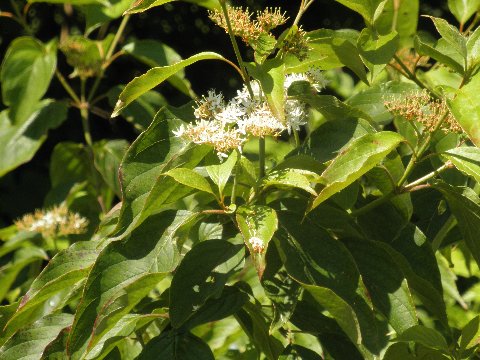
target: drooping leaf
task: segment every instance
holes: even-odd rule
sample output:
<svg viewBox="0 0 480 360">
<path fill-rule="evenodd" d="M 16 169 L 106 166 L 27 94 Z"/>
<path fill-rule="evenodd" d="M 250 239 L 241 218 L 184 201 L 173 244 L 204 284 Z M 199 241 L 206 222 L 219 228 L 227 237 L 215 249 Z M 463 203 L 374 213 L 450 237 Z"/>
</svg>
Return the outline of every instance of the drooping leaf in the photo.
<svg viewBox="0 0 480 360">
<path fill-rule="evenodd" d="M 347 149 L 333 160 L 333 161 L 322 174 L 321 176 L 324 187 L 319 191 L 319 195 L 314 199 L 309 208 L 310 211 L 327 199 L 349 185 L 371 169 L 395 148 L 398 144 L 404 140 L 402 136 L 396 133 L 390 132 L 380 132 L 378 133 L 365 135 L 353 141 Z"/>
<path fill-rule="evenodd" d="M 19 125 L 26 122 L 28 117 L 38 108 L 37 102 L 43 97 L 49 86 L 56 67 L 56 44 L 54 40 L 46 45 L 31 37 L 19 37 L 12 42 L 8 48 L 2 63 L 0 75 L 0 81 L 2 84 L 2 96 L 4 104 L 10 106 L 9 116 L 12 121 L 13 125 Z M 51 119 L 51 123 L 60 122 Z"/>
<path fill-rule="evenodd" d="M 49 315 L 37 321 L 33 324 L 19 331 L 0 348 L 0 358 L 4 360 L 16 360 L 20 359 L 31 360 L 40 359 L 45 348 L 49 343 L 55 339 L 61 330 L 71 325 L 73 318 L 71 314 L 62 313 Z"/>
<path fill-rule="evenodd" d="M 231 275 L 243 267 L 244 248 L 243 244 L 237 241 L 230 242 L 223 240 L 210 240 L 201 242 L 195 246 L 188 252 L 178 268 L 173 278 L 170 293 L 170 317 L 171 323 L 174 328 L 179 328 L 197 310 L 210 298 L 220 294 L 226 282 Z"/>
<path fill-rule="evenodd" d="M 476 93 L 477 95 L 480 91 L 480 72 L 472 78 L 470 82 L 457 91 L 456 97 L 452 100 L 448 100 L 447 102 L 452 113 L 457 121 L 461 126 L 472 142 L 478 147 L 480 147 L 480 128 L 478 125 L 480 122 L 480 108 L 478 105 Z"/>
<path fill-rule="evenodd" d="M 177 72 L 194 63 L 201 60 L 226 60 L 223 56 L 213 52 L 204 52 L 192 56 L 187 59 L 178 62 L 172 65 L 152 68 L 146 73 L 134 79 L 129 83 L 126 86 L 120 95 L 118 101 L 112 114 L 112 117 L 118 116 L 122 109 L 146 92 L 159 85 Z"/>
<path fill-rule="evenodd" d="M 61 102 L 55 102 L 51 100 L 45 100 L 34 104 L 33 113 L 29 113 L 28 117 L 16 123 L 9 115 L 12 111 L 5 110 L 0 113 L 0 177 L 24 163 L 28 162 L 35 154 L 47 137 L 48 130 L 56 128 L 66 119 L 67 111 L 67 107 L 65 103 Z"/>
<path fill-rule="evenodd" d="M 243 205 L 236 211 L 236 219 L 245 243 L 249 250 L 260 278 L 262 277 L 265 266 L 265 256 L 268 245 L 278 227 L 278 220 L 275 210 L 267 206 L 261 205 Z"/>
</svg>

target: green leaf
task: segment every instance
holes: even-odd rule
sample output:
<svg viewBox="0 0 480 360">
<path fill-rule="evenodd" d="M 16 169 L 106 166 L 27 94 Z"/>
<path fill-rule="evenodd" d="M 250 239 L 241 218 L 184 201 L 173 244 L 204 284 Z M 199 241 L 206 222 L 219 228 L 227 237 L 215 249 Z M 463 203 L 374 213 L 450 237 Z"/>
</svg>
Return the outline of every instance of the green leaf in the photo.
<svg viewBox="0 0 480 360">
<path fill-rule="evenodd" d="M 375 242 L 367 241 L 362 241 L 357 239 L 345 242 L 348 249 L 353 256 L 359 269 L 372 301 L 374 305 L 385 317 L 397 333 L 401 333 L 407 329 L 418 324 L 418 322 L 412 296 L 403 273 L 386 251 Z"/>
<path fill-rule="evenodd" d="M 55 339 L 61 330 L 71 325 L 73 318 L 71 314 L 62 313 L 49 315 L 35 322 L 34 324 L 19 331 L 0 348 L 0 358 L 3 360 L 14 360 L 23 359 L 28 360 L 39 359 L 46 346 Z"/>
<path fill-rule="evenodd" d="M 272 333 L 288 323 L 295 309 L 301 293 L 301 288 L 298 283 L 293 280 L 288 274 L 282 263 L 280 256 L 277 250 L 276 246 L 271 246 L 267 249 L 266 258 L 266 266 L 261 281 L 262 286 L 265 292 L 272 303 L 274 308 L 273 318 L 270 327 L 270 333 Z"/>
<path fill-rule="evenodd" d="M 189 227 L 196 218 L 197 214 L 169 211 L 152 216 L 123 240 L 111 242 L 102 251 L 89 274 L 84 290 L 82 299 L 77 309 L 68 347 L 71 356 L 75 358 L 86 351 L 87 343 L 90 348 L 96 344 L 105 333 L 114 326 L 116 321 L 131 310 L 156 284 L 166 273 L 172 271 L 180 261 L 176 243 L 177 231 L 183 227 Z"/>
<path fill-rule="evenodd" d="M 126 86 L 120 95 L 119 99 L 112 114 L 112 117 L 118 116 L 122 109 L 146 92 L 159 85 L 170 77 L 186 67 L 200 60 L 226 60 L 223 56 L 213 52 L 203 52 L 192 56 L 187 59 L 178 62 L 172 65 L 160 67 L 155 67 L 151 69 L 146 73 L 134 79 L 129 83 Z"/>
<path fill-rule="evenodd" d="M 167 315 L 161 312 L 159 313 L 156 312 L 151 314 L 127 314 L 118 321 L 113 328 L 108 331 L 95 346 L 87 354 L 85 358 L 91 360 L 101 358 L 109 353 L 118 343 L 118 342 L 127 337 L 137 329 L 149 324 L 153 321 L 162 322 Z"/>
<path fill-rule="evenodd" d="M 384 126 L 392 121 L 392 115 L 386 108 L 384 104 L 386 100 L 390 101 L 394 99 L 399 98 L 405 94 L 412 92 L 418 89 L 416 85 L 409 83 L 397 81 L 390 81 L 386 82 L 379 82 L 358 93 L 347 99 L 345 103 L 353 107 L 358 109 L 369 116 L 374 122 Z"/>
<path fill-rule="evenodd" d="M 445 183 L 438 183 L 434 187 L 441 192 L 447 201 L 451 211 L 457 220 L 458 225 L 463 235 L 465 242 L 477 264 L 480 264 L 480 244 L 478 241 L 478 229 L 480 225 L 480 205 L 468 197 L 464 195 L 457 189 Z"/>
<path fill-rule="evenodd" d="M 340 327 L 354 344 L 361 344 L 362 338 L 359 321 L 352 307 L 334 292 L 331 289 L 319 286 L 303 284 L 301 285 L 312 295 L 314 299 L 332 315 Z"/>
<path fill-rule="evenodd" d="M 380 132 L 373 134 L 367 134 L 353 141 L 347 149 L 334 159 L 321 176 L 324 187 L 320 190 L 319 194 L 312 202 L 308 210 L 310 211 L 336 193 L 345 188 L 371 169 L 395 148 L 398 144 L 404 140 L 402 136 L 396 133 L 390 132 Z"/>
<path fill-rule="evenodd" d="M 473 177 L 480 184 L 480 149 L 476 147 L 466 147 L 460 147 L 449 150 L 446 153 L 442 154 L 444 156 L 454 164 L 456 168 L 465 174 Z"/>
<path fill-rule="evenodd" d="M 278 360 L 295 360 L 299 359 L 306 360 L 319 360 L 324 359 L 320 355 L 313 351 L 305 347 L 299 345 L 293 344 L 289 344 Z"/>
<path fill-rule="evenodd" d="M 206 166 L 207 173 L 214 183 L 218 186 L 220 197 L 223 197 L 223 192 L 235 166 L 238 162 L 239 154 L 237 151 L 232 151 L 228 158 L 222 163 L 218 165 L 212 165 Z"/>
<path fill-rule="evenodd" d="M 214 356 L 208 345 L 201 339 L 188 332 L 182 333 L 176 333 L 174 330 L 169 332 L 165 332 L 154 338 L 146 345 L 140 354 L 136 359 L 141 360 L 161 359 L 164 360 L 214 360 Z"/>
<path fill-rule="evenodd" d="M 50 261 L 39 276 L 34 280 L 29 289 L 22 299 L 15 314 L 11 318 L 8 323 L 9 330 L 13 331 L 22 327 L 36 319 L 31 315 L 38 309 L 44 306 L 47 301 L 65 289 L 74 288 L 77 283 L 85 279 L 90 268 L 93 264 L 102 248 L 106 244 L 102 245 L 95 241 L 87 241 L 83 242 L 77 242 L 67 249 L 60 252 Z"/>
<path fill-rule="evenodd" d="M 370 70 L 372 79 L 374 79 L 385 67 L 390 61 L 397 50 L 399 39 L 398 33 L 394 30 L 386 35 L 378 35 L 372 32 L 369 28 L 365 28 L 361 33 L 357 44 L 360 54 L 364 60 L 365 63 Z"/>
<path fill-rule="evenodd" d="M 263 352 L 267 360 L 273 360 L 278 359 L 284 348 L 281 342 L 269 333 L 268 326 L 262 313 L 261 309 L 258 305 L 247 302 L 242 309 L 237 312 L 235 316 L 245 333 L 246 333 L 257 350 Z"/>
<path fill-rule="evenodd" d="M 56 67 L 56 43 L 53 41 L 45 45 L 36 39 L 29 37 L 19 37 L 14 40 L 8 48 L 3 59 L 0 75 L 0 81 L 2 84 L 2 96 L 4 104 L 10 106 L 10 117 L 14 125 L 24 123 L 34 110 L 38 108 L 37 102 L 41 99 L 48 89 Z"/>
<path fill-rule="evenodd" d="M 413 43 L 413 38 L 417 31 L 417 27 L 419 14 L 419 0 L 403 0 L 398 3 L 391 1 L 387 1 L 380 16 L 375 20 L 375 28 L 379 33 L 383 35 L 387 34 L 393 30 L 395 30 L 399 35 L 400 46 L 405 47 L 412 47 Z"/>
<path fill-rule="evenodd" d="M 80 7 L 80 9 L 85 15 L 85 35 L 88 36 L 94 30 L 102 25 L 107 23 L 122 16 L 123 13 L 129 8 L 133 1 L 134 0 L 106 0 L 100 1 L 93 1 Z"/>
<path fill-rule="evenodd" d="M 471 320 L 463 327 L 460 339 L 459 338 L 461 352 L 467 350 L 477 345 L 478 345 L 480 334 L 480 317 L 478 315 Z"/>
<path fill-rule="evenodd" d="M 48 259 L 48 256 L 44 250 L 40 248 L 31 246 L 33 247 L 27 247 L 20 249 L 14 253 L 13 259 L 8 263 L 4 265 L 0 268 L 0 300 L 3 300 L 14 283 L 17 277 L 22 270 L 29 265 L 35 262 L 46 260 Z"/>
<path fill-rule="evenodd" d="M 446 100 L 452 113 L 457 121 L 461 126 L 472 142 L 478 147 L 480 147 L 480 128 L 478 125 L 480 122 L 480 107 L 477 100 L 477 94 L 480 93 L 480 72 L 472 78 L 470 82 L 457 91 L 456 97 L 452 100 Z"/>
<path fill-rule="evenodd" d="M 421 344 L 432 349 L 436 349 L 441 350 L 448 351 L 448 346 L 446 341 L 444 337 L 437 331 L 433 329 L 426 327 L 422 325 L 417 325 L 405 331 L 397 337 L 394 341 L 399 342 L 410 342 L 410 341 Z"/>
<path fill-rule="evenodd" d="M 105 3 L 108 1 L 106 0 L 28 0 L 28 3 L 32 3 L 41 2 L 56 4 L 62 4 L 69 3 L 73 5 L 82 5 L 98 3 Z"/>
<path fill-rule="evenodd" d="M 380 0 L 364 0 L 360 1 L 356 0 L 335 0 L 338 2 L 358 13 L 362 16 L 367 24 L 373 24 L 374 19 L 376 10 L 380 5 L 382 1 Z"/>
<path fill-rule="evenodd" d="M 468 37 L 467 44 L 467 49 L 468 57 L 467 61 L 468 65 L 468 70 L 471 70 L 475 68 L 480 62 L 480 29 L 478 26 L 477 29 Z"/>
<path fill-rule="evenodd" d="M 164 97 L 159 93 L 155 91 L 148 91 L 131 103 L 121 111 L 121 116 L 135 127 L 139 132 L 147 129 L 158 111 L 163 107 L 168 105 Z M 109 90 L 107 94 L 109 105 L 113 108 L 120 94 L 124 88 L 124 86 L 116 86 Z"/>
<path fill-rule="evenodd" d="M 474 13 L 480 10 L 480 0 L 448 0 L 448 5 L 449 9 L 454 16 L 461 25 L 465 24 L 470 18 Z"/>
<path fill-rule="evenodd" d="M 446 53 L 440 46 L 440 41 L 436 44 L 431 41 L 431 39 L 421 34 L 414 37 L 414 45 L 415 49 L 420 55 L 427 56 L 431 57 L 441 63 L 448 66 L 453 70 L 460 74 L 464 74 L 464 69 L 462 64 L 461 64 L 454 58 L 448 53 Z"/>
<path fill-rule="evenodd" d="M 275 210 L 267 206 L 259 205 L 243 205 L 237 209 L 236 215 L 236 219 L 245 243 L 249 250 L 256 267 L 259 277 L 262 277 L 265 267 L 265 254 L 269 243 L 278 227 L 278 220 Z"/>
<path fill-rule="evenodd" d="M 358 37 L 358 33 L 352 30 L 340 30 L 336 31 L 327 29 L 321 29 L 308 32 L 308 36 L 310 49 L 305 60 L 300 61 L 295 56 L 287 54 L 285 59 L 286 63 L 286 73 L 297 72 L 306 72 L 309 68 L 314 67 L 324 70 L 339 68 L 345 66 L 351 70 L 364 82 L 368 84 L 366 76 L 365 67 L 361 59 L 357 48 L 355 44 Z"/>
<path fill-rule="evenodd" d="M 183 324 L 209 299 L 221 293 L 223 288 L 229 277 L 243 267 L 244 246 L 236 241 L 232 242 L 221 240 L 210 240 L 201 242 L 185 255 L 172 280 L 170 291 L 170 317 L 171 323 L 174 328 L 178 328 Z"/>
<path fill-rule="evenodd" d="M 466 60 L 467 56 L 467 52 L 466 41 L 465 37 L 460 33 L 458 29 L 451 25 L 445 20 L 441 18 L 430 17 L 434 23 L 437 30 L 445 41 L 459 54 L 460 54 L 462 58 Z"/>
<path fill-rule="evenodd" d="M 172 65 L 182 60 L 181 56 L 172 48 L 162 43 L 155 40 L 137 40 L 125 45 L 123 49 L 129 54 L 151 67 L 155 67 Z M 174 75 L 168 78 L 169 82 L 180 91 L 189 96 L 194 95 L 190 82 L 185 77 L 185 73 L 183 69 L 181 69 Z"/>
<path fill-rule="evenodd" d="M 247 69 L 251 76 L 260 82 L 261 88 L 270 107 L 270 109 L 277 119 L 284 123 L 285 119 L 284 109 L 285 95 L 284 85 L 285 75 L 285 64 L 280 58 L 266 60 L 263 64 L 247 64 Z"/>
<path fill-rule="evenodd" d="M 173 168 L 164 174 L 173 178 L 177 182 L 184 185 L 194 189 L 195 189 L 215 195 L 208 181 L 202 176 L 198 173 L 193 170 L 186 168 Z"/>
<path fill-rule="evenodd" d="M 120 163 L 129 145 L 127 141 L 123 140 L 103 140 L 103 141 L 95 143 L 93 148 L 94 156 L 94 163 L 96 168 L 102 176 L 103 179 L 119 198 L 121 198 L 121 192 L 118 174 Z"/>
<path fill-rule="evenodd" d="M 375 132 L 374 130 L 366 121 L 360 120 L 342 120 L 338 120 L 325 123 L 313 132 L 312 132 L 306 142 L 296 151 L 292 154 L 307 154 L 321 163 L 324 163 L 334 158 L 337 154 L 342 152 L 356 139 L 366 134 Z"/>
<path fill-rule="evenodd" d="M 131 14 L 143 12 L 151 8 L 163 5 L 170 2 L 175 0 L 142 0 L 134 3 L 124 14 Z M 211 10 L 216 9 L 220 7 L 220 5 L 217 1 L 213 0 L 185 0 L 194 4 L 205 7 Z"/>
<path fill-rule="evenodd" d="M 248 295 L 237 287 L 233 287 L 225 286 L 220 297 L 210 297 L 199 309 L 192 313 L 188 320 L 182 325 L 182 329 L 191 329 L 205 323 L 208 323 L 218 321 L 235 314 L 249 299 Z"/>
<path fill-rule="evenodd" d="M 15 123 L 9 115 L 9 110 L 0 111 L 0 177 L 24 163 L 29 162 L 47 137 L 48 130 L 56 128 L 66 119 L 67 113 L 67 107 L 65 103 L 61 102 L 55 102 L 51 100 L 44 100 L 36 104 L 32 113 L 20 122 Z"/>
<path fill-rule="evenodd" d="M 126 153 L 120 167 L 119 173 L 122 186 L 123 204 L 120 217 L 116 231 L 118 237 L 127 235 L 129 231 L 133 230 L 145 217 L 142 213 L 147 205 L 147 201 L 152 192 L 158 186 L 158 191 L 171 192 L 178 183 L 168 176 L 161 176 L 161 174 L 180 165 L 184 167 L 195 167 L 211 149 L 207 147 L 192 145 L 172 135 L 172 131 L 178 129 L 183 123 L 178 117 L 185 118 L 185 110 L 167 107 L 159 111 L 149 128 L 136 139 Z M 189 115 L 193 111 L 189 105 L 186 109 Z M 159 180 L 165 180 L 164 184 Z"/>
<path fill-rule="evenodd" d="M 291 187 L 301 189 L 315 196 L 318 194 L 315 191 L 311 186 L 311 182 L 318 182 L 320 176 L 314 172 L 306 170 L 299 169 L 287 168 L 288 169 L 277 170 L 271 171 L 262 181 L 261 185 L 265 191 L 269 187 L 274 186 L 280 188 L 287 188 Z"/>
</svg>

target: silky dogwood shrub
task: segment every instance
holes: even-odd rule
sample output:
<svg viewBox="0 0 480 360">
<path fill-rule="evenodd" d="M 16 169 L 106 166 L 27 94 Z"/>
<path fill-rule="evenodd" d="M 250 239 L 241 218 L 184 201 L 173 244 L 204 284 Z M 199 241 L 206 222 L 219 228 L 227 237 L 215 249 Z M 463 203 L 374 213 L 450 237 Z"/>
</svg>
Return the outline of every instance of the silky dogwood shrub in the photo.
<svg viewBox="0 0 480 360">
<path fill-rule="evenodd" d="M 431 18 L 437 32 L 428 40 L 418 31 L 419 1 L 337 1 L 365 19 L 363 31 L 318 29 L 306 32 L 300 24 L 305 11 L 313 8 L 314 0 L 300 0 L 298 14 L 289 14 L 275 7 L 253 13 L 246 7 L 232 7 L 223 0 L 211 3 L 210 19 L 227 33 L 235 52 L 236 62 L 216 53 L 204 52 L 172 64 L 156 66 L 124 86 L 112 115 L 121 116 L 136 100 L 196 61 L 221 60 L 233 67 L 244 83 L 230 99 L 214 88 L 181 107 L 164 106 L 152 117 L 150 124 L 128 148 L 118 169 L 122 200 L 103 219 L 92 238 L 59 250 L 21 298 L 0 308 L 2 328 L 0 359 L 35 358 L 100 359 L 104 358 L 141 359 L 467 359 L 478 357 L 479 318 L 476 280 L 479 276 L 480 250 L 475 229 L 480 228 L 478 124 L 480 108 L 475 96 L 480 90 L 478 26 L 480 7 L 459 0 L 447 3 L 458 24 L 450 24 L 439 18 Z M 18 221 L 17 229 L 40 230 L 36 223 L 47 224 L 43 211 Z M 125 17 L 165 3 L 146 0 L 129 5 Z M 80 215 L 62 209 L 64 218 L 83 229 L 87 224 Z M 249 48 L 252 58 L 242 57 L 242 46 Z M 357 84 L 346 90 L 343 77 Z"/>
</svg>

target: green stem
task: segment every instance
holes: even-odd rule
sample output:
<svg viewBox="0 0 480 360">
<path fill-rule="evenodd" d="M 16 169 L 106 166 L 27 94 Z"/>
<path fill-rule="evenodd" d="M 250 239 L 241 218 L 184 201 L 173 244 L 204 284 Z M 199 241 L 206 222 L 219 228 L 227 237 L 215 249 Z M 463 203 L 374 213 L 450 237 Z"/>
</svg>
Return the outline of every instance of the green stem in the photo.
<svg viewBox="0 0 480 360">
<path fill-rule="evenodd" d="M 419 87 L 428 91 L 434 98 L 439 99 L 439 96 L 431 90 L 417 78 L 417 77 L 414 72 L 413 74 L 410 70 L 397 55 L 393 55 L 395 60 L 400 66 L 407 75 L 408 79 L 415 82 Z"/>
<path fill-rule="evenodd" d="M 293 131 L 295 143 L 295 147 L 298 148 L 300 145 L 300 140 L 299 135 L 297 130 L 293 129 L 292 131 Z"/>
<path fill-rule="evenodd" d="M 122 20 L 111 44 L 110 45 L 104 60 L 104 64 L 110 64 L 109 60 L 112 56 L 125 29 L 129 19 L 131 15 L 125 15 Z M 102 67 L 93 84 L 88 95 L 87 100 L 89 103 L 93 99 L 106 69 L 106 67 Z"/>
<path fill-rule="evenodd" d="M 225 0 L 219 0 L 220 6 L 221 4 L 222 11 L 224 15 L 228 33 L 238 62 L 239 66 L 244 78 L 247 89 L 251 98 L 253 99 L 254 95 L 253 91 L 251 87 L 250 80 L 241 55 L 235 36 L 232 29 L 227 7 Z"/>
<path fill-rule="evenodd" d="M 237 154 L 238 156 L 237 161 L 234 167 L 233 179 L 233 183 L 232 187 L 230 203 L 233 205 L 237 204 L 236 203 L 236 192 L 238 180 L 237 178 L 239 163 L 240 165 L 241 156 L 240 152 L 237 148 Z"/>
<path fill-rule="evenodd" d="M 456 223 L 456 218 L 452 215 L 449 216 L 449 217 L 443 225 L 435 236 L 431 244 L 433 252 L 436 252 L 440 247 L 443 241 L 447 235 L 450 230 L 454 227 Z"/>
<path fill-rule="evenodd" d="M 301 0 L 301 2 L 299 10 L 295 19 L 293 23 L 293 26 L 298 26 L 298 22 L 299 23 L 301 18 L 308 8 L 314 1 L 315 0 Z"/>
<path fill-rule="evenodd" d="M 408 192 L 408 190 L 413 188 L 418 185 L 422 184 L 429 180 L 433 178 L 442 172 L 452 167 L 452 163 L 448 162 L 443 165 L 426 175 L 410 183 L 402 189 Z"/>
<path fill-rule="evenodd" d="M 363 214 L 368 212 L 390 200 L 392 198 L 397 195 L 396 193 L 392 192 L 390 192 L 383 196 L 378 198 L 377 199 L 358 209 L 351 212 L 350 215 L 354 217 L 357 217 Z"/>
<path fill-rule="evenodd" d="M 80 110 L 84 135 L 87 144 L 91 149 L 93 145 L 93 143 L 90 131 L 89 121 L 88 102 L 85 101 L 85 93 L 86 79 L 82 77 L 81 82 L 81 97 Z"/>
<path fill-rule="evenodd" d="M 80 98 L 78 96 L 58 69 L 56 69 L 55 74 L 57 78 L 63 87 L 67 92 L 75 103 L 80 104 L 81 102 Z"/>
<path fill-rule="evenodd" d="M 259 140 L 259 177 L 260 179 L 264 177 L 265 175 L 265 139 L 260 137 Z"/>
</svg>

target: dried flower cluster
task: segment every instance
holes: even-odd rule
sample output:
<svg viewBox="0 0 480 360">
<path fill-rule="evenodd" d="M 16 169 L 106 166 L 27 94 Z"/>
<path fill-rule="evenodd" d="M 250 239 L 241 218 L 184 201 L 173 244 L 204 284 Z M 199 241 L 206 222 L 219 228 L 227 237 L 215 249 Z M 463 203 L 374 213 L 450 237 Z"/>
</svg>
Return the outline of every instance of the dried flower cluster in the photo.
<svg viewBox="0 0 480 360">
<path fill-rule="evenodd" d="M 424 131 L 431 132 L 436 128 L 438 123 L 441 121 L 440 129 L 446 133 L 450 132 L 459 133 L 464 132 L 458 124 L 450 112 L 445 101 L 432 99 L 426 91 L 410 93 L 404 97 L 395 100 L 385 101 L 385 106 L 390 112 L 396 116 L 400 116 L 409 121 L 415 121 L 422 125 Z"/>
<path fill-rule="evenodd" d="M 88 225 L 88 220 L 77 213 L 73 213 L 69 211 L 65 204 L 60 204 L 62 205 L 52 207 L 51 209 L 45 210 L 37 210 L 32 214 L 27 214 L 15 222 L 18 230 L 29 231 L 40 233 L 45 237 L 52 237 L 64 235 L 85 233 Z"/>
<path fill-rule="evenodd" d="M 247 44 L 251 44 L 258 40 L 261 34 L 269 34 L 271 30 L 285 23 L 287 20 L 284 13 L 281 13 L 279 8 L 268 8 L 261 12 L 257 12 L 255 20 L 252 20 L 252 13 L 249 12 L 248 9 L 244 10 L 240 7 L 229 7 L 227 9 L 228 16 L 232 30 L 234 35 L 240 37 Z M 210 19 L 228 32 L 228 28 L 226 19 L 223 13 L 217 9 L 213 11 L 209 12 Z"/>
<path fill-rule="evenodd" d="M 249 135 L 262 138 L 266 136 L 278 136 L 284 131 L 299 130 L 301 126 L 307 123 L 307 109 L 305 104 L 298 100 L 288 98 L 287 93 L 288 88 L 294 81 L 308 81 L 316 91 L 320 91 L 327 83 L 320 70 L 313 69 L 305 73 L 287 75 L 284 82 L 285 104 L 285 123 L 281 122 L 272 112 L 265 98 L 262 93 L 260 85 L 254 81 L 250 83 L 254 95 L 252 99 L 246 86 L 241 90 L 237 92 L 237 96 L 226 102 L 222 94 L 211 90 L 197 102 L 194 108 L 195 122 L 187 125 L 183 125 L 174 132 L 175 136 L 184 138 L 197 144 L 207 144 L 213 146 L 220 158 L 227 157 L 230 151 L 236 149 L 240 150 Z"/>
</svg>

